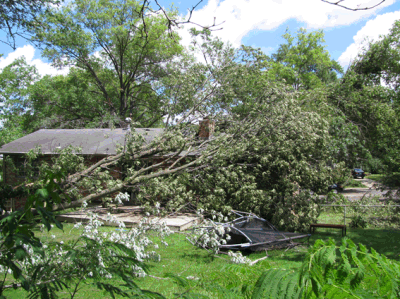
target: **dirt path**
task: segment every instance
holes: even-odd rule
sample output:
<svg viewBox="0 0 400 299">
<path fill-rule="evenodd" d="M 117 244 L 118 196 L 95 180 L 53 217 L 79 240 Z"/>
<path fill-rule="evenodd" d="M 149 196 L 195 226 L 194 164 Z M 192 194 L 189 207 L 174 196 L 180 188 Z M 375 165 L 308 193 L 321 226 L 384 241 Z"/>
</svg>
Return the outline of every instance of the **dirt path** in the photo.
<svg viewBox="0 0 400 299">
<path fill-rule="evenodd" d="M 365 179 L 359 179 L 357 180 L 361 182 L 367 187 L 363 188 L 350 188 L 343 190 L 345 191 L 339 192 L 342 194 L 346 197 L 351 201 L 359 200 L 360 199 L 364 196 L 379 196 L 379 199 L 383 200 L 384 199 L 384 195 L 386 194 L 388 190 L 385 190 L 381 191 L 380 188 L 380 184 L 375 181 L 369 179 L 363 178 Z"/>
</svg>

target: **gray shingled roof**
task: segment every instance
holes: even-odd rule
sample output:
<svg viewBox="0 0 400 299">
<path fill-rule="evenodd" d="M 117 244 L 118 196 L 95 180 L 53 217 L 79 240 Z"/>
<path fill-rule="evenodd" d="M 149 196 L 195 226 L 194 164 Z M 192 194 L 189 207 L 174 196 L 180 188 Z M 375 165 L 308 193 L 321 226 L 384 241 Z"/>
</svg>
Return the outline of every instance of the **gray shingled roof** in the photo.
<svg viewBox="0 0 400 299">
<path fill-rule="evenodd" d="M 116 154 L 116 150 L 117 144 L 124 145 L 126 133 L 130 131 L 123 129 L 42 129 L 7 144 L 3 145 L 0 149 L 0 153 L 5 154 L 10 154 L 25 153 L 39 145 L 43 154 L 53 154 L 57 147 L 65 148 L 69 145 L 81 147 L 82 149 L 82 154 L 89 154 L 112 155 Z M 147 142 L 149 142 L 162 133 L 164 129 L 158 128 L 136 128 L 135 130 L 141 134 L 148 133 L 144 136 Z"/>
</svg>

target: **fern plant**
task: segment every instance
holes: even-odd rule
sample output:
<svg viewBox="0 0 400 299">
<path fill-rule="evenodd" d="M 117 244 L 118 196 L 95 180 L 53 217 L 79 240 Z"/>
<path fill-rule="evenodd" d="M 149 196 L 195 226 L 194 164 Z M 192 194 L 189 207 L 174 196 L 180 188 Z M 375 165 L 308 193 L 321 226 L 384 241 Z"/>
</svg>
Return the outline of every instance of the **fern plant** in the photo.
<svg viewBox="0 0 400 299">
<path fill-rule="evenodd" d="M 303 264 L 298 271 L 288 271 L 277 269 L 271 269 L 263 273 L 257 281 L 252 295 L 252 299 L 265 298 L 400 298 L 400 266 L 397 262 L 388 259 L 371 248 L 371 252 L 362 244 L 356 245 L 349 239 L 343 238 L 341 246 L 336 246 L 331 238 L 327 243 L 319 239 L 309 251 Z"/>
</svg>

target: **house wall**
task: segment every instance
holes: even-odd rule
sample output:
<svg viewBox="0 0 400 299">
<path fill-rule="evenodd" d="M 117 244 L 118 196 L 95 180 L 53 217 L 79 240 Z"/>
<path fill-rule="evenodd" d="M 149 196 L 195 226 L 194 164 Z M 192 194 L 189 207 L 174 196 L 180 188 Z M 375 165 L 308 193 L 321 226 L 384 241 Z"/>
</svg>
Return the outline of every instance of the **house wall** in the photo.
<svg viewBox="0 0 400 299">
<path fill-rule="evenodd" d="M 26 179 L 27 178 L 19 176 L 16 168 L 11 166 L 7 163 L 3 163 L 3 183 L 13 186 L 17 186 L 25 183 Z M 27 197 L 20 197 L 14 199 L 12 206 L 16 210 L 24 207 L 27 199 Z M 106 156 L 86 156 L 84 161 L 85 165 L 89 166 L 99 161 Z M 110 170 L 110 174 L 116 179 L 122 179 L 122 171 L 121 167 L 115 167 Z M 17 165 L 17 159 L 24 160 L 24 154 L 14 154 L 12 155 L 4 155 L 4 161 L 6 160 L 6 156 L 10 157 L 15 165 Z M 52 163 L 52 159 L 54 155 L 43 155 L 38 158 L 38 163 L 46 162 L 50 164 Z M 88 195 L 88 193 L 83 193 L 83 195 Z M 112 197 L 116 196 L 115 193 Z"/>
<path fill-rule="evenodd" d="M 3 168 L 3 182 L 12 186 L 16 186 L 25 182 L 25 177 L 18 176 L 17 170 L 4 163 Z M 99 161 L 106 156 L 85 156 L 85 165 L 89 166 Z M 122 179 L 122 171 L 120 167 L 115 167 L 109 172 L 113 177 L 117 179 Z M 38 163 L 46 162 L 51 164 L 52 162 L 53 155 L 45 155 L 38 158 Z M 21 153 L 21 155 L 6 155 L 3 157 L 9 156 L 13 161 L 16 166 L 18 159 L 24 159 L 24 157 Z"/>
<path fill-rule="evenodd" d="M 4 183 L 13 186 L 17 186 L 23 184 L 26 178 L 18 176 L 17 170 L 4 163 L 4 173 L 3 171 L 4 179 Z M 120 166 L 111 169 L 110 174 L 116 179 L 124 180 L 123 170 Z M 85 156 L 85 162 L 86 166 L 90 166 L 104 158 L 106 156 Z M 27 197 L 20 197 L 14 199 L 13 205 L 13 209 L 19 209 L 24 207 L 27 199 Z M 53 155 L 43 155 L 38 158 L 39 164 L 45 161 L 51 165 Z M 19 159 L 24 159 L 24 154 L 10 154 L 6 156 L 8 156 L 13 160 L 14 164 Z M 149 162 L 150 165 L 159 163 L 163 161 L 166 157 L 153 157 Z M 170 161 L 156 170 L 168 168 L 174 161 Z M 83 190 L 82 195 L 85 196 L 89 195 L 89 193 Z M 180 163 L 186 163 L 188 159 L 183 159 Z M 117 191 L 116 193 L 109 197 L 115 197 L 118 193 Z"/>
</svg>

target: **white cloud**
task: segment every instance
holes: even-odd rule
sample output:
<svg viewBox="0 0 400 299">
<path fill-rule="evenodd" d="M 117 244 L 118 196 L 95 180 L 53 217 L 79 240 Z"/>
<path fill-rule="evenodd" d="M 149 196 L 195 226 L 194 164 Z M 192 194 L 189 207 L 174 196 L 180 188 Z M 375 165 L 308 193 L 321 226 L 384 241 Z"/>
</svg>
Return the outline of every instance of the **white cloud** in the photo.
<svg viewBox="0 0 400 299">
<path fill-rule="evenodd" d="M 295 19 L 306 24 L 307 29 L 313 29 L 328 28 L 345 25 L 348 25 L 375 14 L 377 10 L 389 5 L 393 4 L 395 0 L 386 1 L 378 7 L 370 10 L 354 12 L 332 5 L 323 2 L 319 0 L 262 0 L 209 0 L 207 5 L 193 13 L 192 21 L 198 24 L 205 25 L 210 25 L 214 23 L 214 16 L 216 19 L 216 23 L 224 22 L 222 30 L 213 32 L 225 41 L 229 41 L 236 47 L 240 46 L 242 38 L 252 30 L 271 30 L 281 25 L 285 22 L 291 19 Z M 190 35 L 186 32 L 188 28 L 195 26 L 190 24 L 184 27 L 187 29 L 181 33 L 185 45 L 189 44 L 190 40 Z M 347 0 L 346 3 L 351 7 L 356 6 L 361 0 Z M 368 6 L 377 2 L 377 0 L 363 1 L 363 5 Z"/>
<path fill-rule="evenodd" d="M 51 64 L 44 62 L 39 59 L 33 59 L 36 50 L 33 46 L 29 45 L 25 45 L 25 46 L 17 48 L 15 51 L 10 53 L 5 57 L 0 58 L 0 70 L 10 64 L 16 59 L 24 56 L 26 60 L 29 65 L 33 65 L 37 68 L 39 73 L 41 76 L 48 75 L 58 75 L 62 74 L 64 75 L 68 73 L 68 68 L 66 68 L 59 70 L 51 66 Z"/>
<path fill-rule="evenodd" d="M 353 38 L 354 42 L 342 53 L 338 60 L 340 64 L 344 67 L 348 66 L 352 60 L 356 58 L 358 54 L 362 49 L 365 42 L 370 41 L 376 41 L 380 39 L 380 35 L 384 35 L 388 34 L 395 21 L 400 19 L 400 11 L 397 11 L 377 16 L 376 18 L 367 22 L 363 28 L 361 28 Z"/>
</svg>

